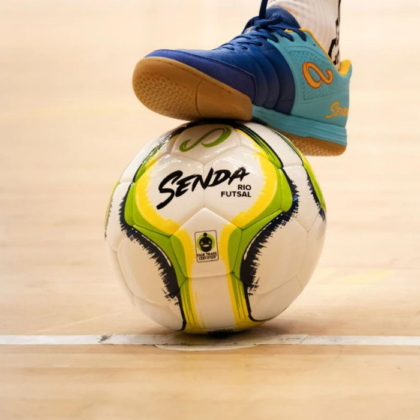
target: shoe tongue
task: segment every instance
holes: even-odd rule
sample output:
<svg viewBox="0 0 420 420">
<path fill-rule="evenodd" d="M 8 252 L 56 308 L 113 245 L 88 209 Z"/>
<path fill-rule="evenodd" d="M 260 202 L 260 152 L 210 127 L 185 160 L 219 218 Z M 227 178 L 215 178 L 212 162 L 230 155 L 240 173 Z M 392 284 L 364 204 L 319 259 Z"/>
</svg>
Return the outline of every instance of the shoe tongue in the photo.
<svg viewBox="0 0 420 420">
<path fill-rule="evenodd" d="M 273 19 L 280 16 L 282 19 L 281 23 L 287 26 L 294 28 L 300 28 L 300 25 L 291 13 L 279 6 L 274 5 L 269 7 L 266 11 L 266 20 Z M 243 33 L 250 32 L 260 19 L 258 16 L 249 21 L 245 27 Z"/>
<path fill-rule="evenodd" d="M 295 19 L 293 15 L 283 8 L 279 6 L 273 5 L 268 8 L 266 12 L 267 19 L 274 18 L 276 14 L 278 16 L 282 16 L 282 23 L 288 26 L 293 27 L 300 28 L 300 26 L 296 19 Z"/>
</svg>

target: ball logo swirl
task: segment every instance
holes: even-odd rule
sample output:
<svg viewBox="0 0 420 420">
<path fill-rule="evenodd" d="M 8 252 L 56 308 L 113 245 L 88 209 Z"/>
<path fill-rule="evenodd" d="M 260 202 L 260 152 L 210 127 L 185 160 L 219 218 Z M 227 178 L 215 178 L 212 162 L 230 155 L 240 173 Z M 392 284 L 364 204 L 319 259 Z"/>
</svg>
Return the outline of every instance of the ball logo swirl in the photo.
<svg viewBox="0 0 420 420">
<path fill-rule="evenodd" d="M 190 145 L 191 140 L 187 140 L 180 145 L 180 151 L 185 153 L 193 149 L 201 143 L 202 147 L 211 148 L 219 145 L 229 138 L 232 132 L 231 128 L 224 127 L 222 128 L 217 128 L 210 131 L 205 134 L 201 137 L 195 142 Z M 220 136 L 215 140 L 209 143 L 203 142 L 210 136 L 214 133 L 218 132 L 221 131 Z"/>
</svg>

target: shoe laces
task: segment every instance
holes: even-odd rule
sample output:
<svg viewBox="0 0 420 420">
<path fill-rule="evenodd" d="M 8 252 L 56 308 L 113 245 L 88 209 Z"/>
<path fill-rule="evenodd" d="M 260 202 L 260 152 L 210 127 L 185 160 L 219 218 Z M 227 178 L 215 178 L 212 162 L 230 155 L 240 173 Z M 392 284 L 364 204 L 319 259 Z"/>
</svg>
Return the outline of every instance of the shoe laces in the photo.
<svg viewBox="0 0 420 420">
<path fill-rule="evenodd" d="M 268 0 L 262 0 L 259 15 L 250 20 L 245 27 L 243 33 L 220 47 L 225 49 L 234 50 L 238 47 L 242 49 L 246 50 L 253 45 L 260 47 L 262 47 L 266 41 L 270 40 L 278 44 L 279 40 L 274 34 L 276 34 L 293 42 L 295 41 L 290 31 L 297 33 L 301 38 L 302 40 L 306 41 L 307 37 L 305 33 L 297 28 L 284 24 L 283 16 L 274 13 L 267 20 L 267 8 Z"/>
</svg>

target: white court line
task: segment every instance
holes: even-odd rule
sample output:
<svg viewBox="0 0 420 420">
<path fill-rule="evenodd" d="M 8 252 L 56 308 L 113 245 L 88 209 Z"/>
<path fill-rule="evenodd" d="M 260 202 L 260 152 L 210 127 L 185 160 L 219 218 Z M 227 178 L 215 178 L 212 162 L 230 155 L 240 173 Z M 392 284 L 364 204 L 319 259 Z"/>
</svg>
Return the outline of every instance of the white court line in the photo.
<svg viewBox="0 0 420 420">
<path fill-rule="evenodd" d="M 420 347 L 420 336 L 321 336 L 299 335 L 280 335 L 264 332 L 256 333 L 248 332 L 221 338 L 214 338 L 203 336 L 188 336 L 183 334 L 149 335 L 144 334 L 134 335 L 80 335 L 40 336 L 4 335 L 0 337 L 0 345 L 5 346 L 13 345 L 18 346 L 73 346 L 108 345 L 155 346 L 168 349 L 198 351 L 230 349 L 252 347 L 260 345 L 329 346 L 393 346 Z"/>
</svg>

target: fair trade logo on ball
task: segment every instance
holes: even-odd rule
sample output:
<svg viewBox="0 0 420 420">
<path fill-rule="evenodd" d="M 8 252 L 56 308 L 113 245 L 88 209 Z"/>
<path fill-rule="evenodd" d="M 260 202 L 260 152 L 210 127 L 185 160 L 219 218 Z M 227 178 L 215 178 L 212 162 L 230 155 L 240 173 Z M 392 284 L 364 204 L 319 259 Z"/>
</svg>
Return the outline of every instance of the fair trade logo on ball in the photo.
<svg viewBox="0 0 420 420">
<path fill-rule="evenodd" d="M 184 177 L 183 171 L 179 170 L 173 172 L 163 179 L 159 186 L 159 192 L 164 195 L 168 195 L 166 199 L 156 206 L 158 210 L 160 210 L 167 206 L 175 197 L 180 197 L 190 191 L 194 192 L 199 185 L 204 190 L 226 183 L 229 186 L 235 181 L 243 182 L 244 178 L 251 174 L 243 167 L 242 167 L 233 172 L 226 170 L 214 170 L 212 167 L 205 178 L 199 174 L 190 175 Z"/>
<path fill-rule="evenodd" d="M 207 231 L 203 232 L 195 232 L 196 254 L 197 262 L 201 263 L 206 262 L 216 261 L 219 259 L 217 243 L 217 231 Z"/>
</svg>

